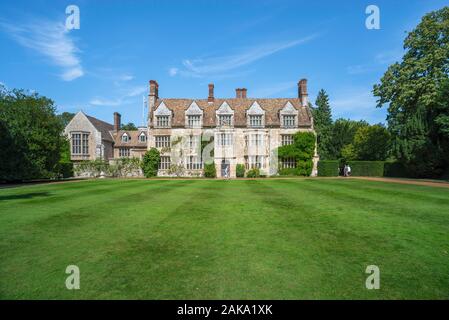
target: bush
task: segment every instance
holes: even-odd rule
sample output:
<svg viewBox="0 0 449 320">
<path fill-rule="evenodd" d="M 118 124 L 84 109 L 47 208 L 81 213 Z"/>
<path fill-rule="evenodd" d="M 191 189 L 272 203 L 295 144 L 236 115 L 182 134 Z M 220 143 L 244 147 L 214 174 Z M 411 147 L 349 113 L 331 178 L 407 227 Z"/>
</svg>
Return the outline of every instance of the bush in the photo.
<svg viewBox="0 0 449 320">
<path fill-rule="evenodd" d="M 297 162 L 297 166 L 296 171 L 298 176 L 310 176 L 312 172 L 313 168 L 313 161 L 311 160 L 300 160 Z"/>
<path fill-rule="evenodd" d="M 348 163 L 351 168 L 351 175 L 354 176 L 373 176 L 380 177 L 384 175 L 384 162 L 382 161 L 348 161 Z"/>
<path fill-rule="evenodd" d="M 259 168 L 255 168 L 248 170 L 247 174 L 247 178 L 256 178 L 260 177 L 260 172 Z"/>
<path fill-rule="evenodd" d="M 237 164 L 236 167 L 236 176 L 240 178 L 244 177 L 245 175 L 245 166 L 242 164 Z"/>
<path fill-rule="evenodd" d="M 204 176 L 208 178 L 216 178 L 216 168 L 214 163 L 204 164 Z"/>
<path fill-rule="evenodd" d="M 331 177 L 340 175 L 339 174 L 339 161 L 337 160 L 320 160 L 318 163 L 318 176 L 324 177 L 328 177 L 331 176 Z"/>
<path fill-rule="evenodd" d="M 58 173 L 60 178 L 66 178 L 73 177 L 74 173 L 74 167 L 72 162 L 60 162 L 58 165 Z"/>
<path fill-rule="evenodd" d="M 142 170 L 146 178 L 157 176 L 158 168 L 160 160 L 160 155 L 159 151 L 155 148 L 151 148 L 150 150 L 146 152 L 143 158 L 141 166 Z"/>
</svg>

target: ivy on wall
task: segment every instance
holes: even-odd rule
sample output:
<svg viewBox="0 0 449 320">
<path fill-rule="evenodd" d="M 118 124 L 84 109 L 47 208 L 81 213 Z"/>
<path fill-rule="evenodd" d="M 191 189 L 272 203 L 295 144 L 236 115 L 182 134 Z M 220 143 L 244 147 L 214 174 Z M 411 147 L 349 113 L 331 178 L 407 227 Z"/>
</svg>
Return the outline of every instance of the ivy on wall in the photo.
<svg viewBox="0 0 449 320">
<path fill-rule="evenodd" d="M 315 152 L 316 138 L 314 133 L 310 132 L 298 132 L 293 135 L 293 143 L 289 145 L 282 146 L 278 148 L 278 157 L 280 161 L 288 159 L 295 159 L 296 163 L 296 168 L 287 169 L 283 169 L 279 170 L 279 175 L 287 175 L 308 176 L 312 173 L 313 165 L 313 159 Z"/>
</svg>

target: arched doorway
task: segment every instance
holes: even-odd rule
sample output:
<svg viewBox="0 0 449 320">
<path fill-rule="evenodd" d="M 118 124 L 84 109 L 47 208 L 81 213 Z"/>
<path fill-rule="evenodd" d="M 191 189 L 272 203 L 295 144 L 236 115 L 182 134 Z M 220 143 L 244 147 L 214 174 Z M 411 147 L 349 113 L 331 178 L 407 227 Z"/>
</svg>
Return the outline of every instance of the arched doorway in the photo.
<svg viewBox="0 0 449 320">
<path fill-rule="evenodd" d="M 230 177 L 230 162 L 228 160 L 224 159 L 223 159 L 221 163 L 221 177 L 228 178 Z"/>
</svg>

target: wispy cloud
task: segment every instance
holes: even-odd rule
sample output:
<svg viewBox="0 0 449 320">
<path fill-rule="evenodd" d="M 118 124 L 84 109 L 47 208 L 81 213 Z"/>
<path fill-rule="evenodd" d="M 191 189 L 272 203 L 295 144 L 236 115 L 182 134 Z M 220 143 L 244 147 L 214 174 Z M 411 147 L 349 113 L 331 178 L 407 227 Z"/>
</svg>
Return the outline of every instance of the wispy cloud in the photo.
<svg viewBox="0 0 449 320">
<path fill-rule="evenodd" d="M 15 24 L 8 22 L 0 21 L 0 26 L 11 38 L 24 47 L 31 49 L 48 58 L 51 63 L 62 68 L 62 72 L 59 76 L 65 81 L 71 81 L 84 75 L 84 73 L 80 58 L 77 56 L 80 52 L 74 41 L 70 36 L 63 23 L 58 21 L 40 20 L 34 20 L 34 21 L 22 24 Z"/>
<path fill-rule="evenodd" d="M 169 69 L 169 75 L 174 76 L 179 75 L 199 78 L 207 76 L 214 76 L 226 74 L 228 72 L 252 63 L 256 61 L 274 54 L 281 51 L 306 43 L 315 38 L 318 35 L 310 35 L 310 36 L 291 41 L 271 43 L 252 47 L 242 50 L 238 53 L 230 55 L 205 58 L 188 59 L 182 60 L 182 68 L 173 67 Z"/>
<path fill-rule="evenodd" d="M 90 100 L 88 104 L 95 106 L 118 106 L 131 103 L 133 102 L 133 98 L 141 95 L 145 93 L 147 90 L 146 86 L 137 86 L 133 87 L 127 88 L 123 94 L 115 98 L 109 99 L 102 98 L 100 97 L 96 97 Z"/>
<path fill-rule="evenodd" d="M 401 60 L 403 52 L 399 50 L 389 50 L 387 51 L 380 52 L 373 57 L 370 62 L 366 64 L 352 65 L 346 68 L 348 74 L 353 75 L 366 74 L 364 73 L 374 72 L 379 70 L 387 65 Z"/>
</svg>

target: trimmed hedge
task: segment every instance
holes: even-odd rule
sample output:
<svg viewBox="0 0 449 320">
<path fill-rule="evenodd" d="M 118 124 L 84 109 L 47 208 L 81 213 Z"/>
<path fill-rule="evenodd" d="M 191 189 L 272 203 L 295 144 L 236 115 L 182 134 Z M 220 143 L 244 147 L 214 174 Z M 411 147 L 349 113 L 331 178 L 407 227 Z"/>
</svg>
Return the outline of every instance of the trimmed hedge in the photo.
<svg viewBox="0 0 449 320">
<path fill-rule="evenodd" d="M 339 161 L 337 160 L 330 160 L 324 161 L 322 160 L 318 162 L 318 176 L 338 176 L 339 174 Z"/>
<path fill-rule="evenodd" d="M 347 162 L 351 168 L 351 176 L 369 176 L 380 177 L 384 176 L 384 161 L 349 161 Z"/>
</svg>

